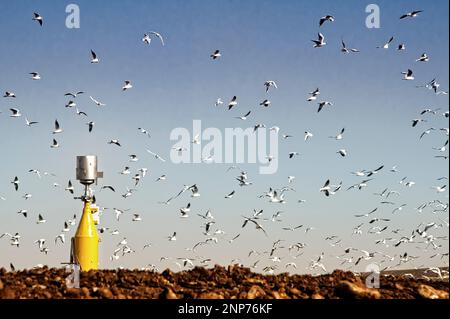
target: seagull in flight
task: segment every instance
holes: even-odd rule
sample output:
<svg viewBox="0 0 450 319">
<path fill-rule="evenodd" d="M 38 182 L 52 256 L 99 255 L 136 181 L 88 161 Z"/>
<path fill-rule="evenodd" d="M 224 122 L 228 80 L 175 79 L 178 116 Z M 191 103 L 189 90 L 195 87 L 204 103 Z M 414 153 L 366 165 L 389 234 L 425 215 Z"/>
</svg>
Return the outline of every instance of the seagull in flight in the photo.
<svg viewBox="0 0 450 319">
<path fill-rule="evenodd" d="M 53 139 L 52 145 L 49 147 L 54 148 L 59 148 L 59 144 L 56 139 Z"/>
<path fill-rule="evenodd" d="M 321 27 L 324 23 L 328 21 L 329 22 L 334 22 L 335 20 L 335 18 L 331 15 L 328 15 L 321 17 L 319 23 L 319 27 Z"/>
<path fill-rule="evenodd" d="M 333 106 L 333 103 L 332 103 L 328 101 L 323 101 L 319 103 L 318 102 L 319 106 L 317 113 L 318 113 L 324 108 L 322 107 L 329 106 Z"/>
<path fill-rule="evenodd" d="M 177 240 L 176 236 L 177 234 L 175 231 L 172 235 L 167 237 L 169 241 L 176 241 Z"/>
<path fill-rule="evenodd" d="M 251 113 L 251 111 L 248 111 L 245 115 L 238 117 L 234 117 L 237 119 L 243 120 L 243 121 L 247 120 L 248 117 Z"/>
<path fill-rule="evenodd" d="M 422 119 L 414 119 L 410 122 L 412 122 L 412 127 L 416 127 L 418 123 L 422 122 L 426 122 L 426 120 Z"/>
<path fill-rule="evenodd" d="M 301 154 L 298 152 L 290 152 L 288 155 L 291 160 L 294 156 L 298 156 Z"/>
<path fill-rule="evenodd" d="M 4 95 L 2 96 L 5 98 L 16 98 L 16 97 L 15 93 L 7 91 L 6 91 Z"/>
<path fill-rule="evenodd" d="M 59 120 L 55 120 L 53 134 L 57 134 L 62 132 L 63 130 L 60 126 L 59 122 L 57 121 Z"/>
<path fill-rule="evenodd" d="M 353 185 L 348 188 L 347 187 L 347 191 L 352 189 L 355 188 L 359 188 L 357 189 L 361 190 L 369 185 L 366 184 L 373 179 L 366 179 L 359 183 Z"/>
<path fill-rule="evenodd" d="M 341 140 L 343 139 L 343 135 L 345 131 L 345 128 L 342 128 L 340 132 L 341 133 L 339 133 L 335 136 L 329 136 L 329 138 L 332 138 L 336 140 Z"/>
<path fill-rule="evenodd" d="M 215 60 L 221 57 L 221 55 L 220 50 L 216 50 L 209 56 L 214 60 Z"/>
<path fill-rule="evenodd" d="M 43 17 L 39 14 L 35 12 L 33 15 L 33 16 L 32 20 L 36 21 L 41 27 L 43 24 Z"/>
<path fill-rule="evenodd" d="M 388 41 L 389 42 L 386 42 L 383 46 L 379 47 L 376 48 L 378 48 L 389 49 L 390 45 L 394 40 L 394 39 L 393 35 Z"/>
<path fill-rule="evenodd" d="M 447 185 L 442 185 L 444 186 L 436 186 L 431 188 L 434 189 L 435 189 L 437 193 L 441 193 L 446 192 L 447 188 Z"/>
<path fill-rule="evenodd" d="M 38 122 L 34 121 L 29 121 L 28 118 L 25 118 L 26 122 L 26 125 L 30 127 L 31 126 L 35 124 L 38 124 Z"/>
<path fill-rule="evenodd" d="M 109 141 L 108 144 L 114 144 L 120 147 L 121 145 L 118 139 L 113 139 Z"/>
<path fill-rule="evenodd" d="M 318 39 L 316 40 L 310 40 L 314 43 L 313 47 L 316 48 L 320 48 L 326 45 L 325 38 L 323 34 L 322 33 L 318 33 Z"/>
<path fill-rule="evenodd" d="M 402 43 L 398 45 L 397 50 L 400 51 L 405 51 L 406 49 L 406 45 Z"/>
<path fill-rule="evenodd" d="M 13 113 L 9 116 L 12 117 L 19 117 L 23 115 L 21 114 L 19 109 L 14 108 L 10 108 L 10 111 Z"/>
<path fill-rule="evenodd" d="M 151 31 L 149 32 L 144 34 L 144 38 L 143 36 L 142 41 L 146 44 L 150 44 L 152 40 L 151 36 L 156 36 L 161 42 L 162 46 L 164 46 L 165 45 L 164 40 L 161 34 L 157 32 L 153 31 Z"/>
<path fill-rule="evenodd" d="M 376 212 L 378 209 L 379 208 L 376 208 L 374 209 L 368 213 L 364 214 L 361 214 L 353 215 L 358 218 L 363 217 L 367 217 L 372 214 Z"/>
<path fill-rule="evenodd" d="M 127 80 L 123 82 L 125 83 L 123 87 L 122 86 L 122 91 L 125 91 L 132 88 L 134 86 L 131 83 L 131 81 Z"/>
<path fill-rule="evenodd" d="M 347 48 L 345 43 L 343 39 L 341 41 L 342 46 L 341 51 L 342 52 L 346 54 L 351 53 L 358 53 L 361 52 L 357 49 L 351 48 L 349 49 Z"/>
<path fill-rule="evenodd" d="M 319 88 L 316 88 L 314 91 L 309 93 L 311 95 L 307 100 L 308 102 L 316 100 L 318 95 L 320 95 L 320 91 Z"/>
<path fill-rule="evenodd" d="M 421 139 L 426 135 L 427 135 L 431 133 L 431 131 L 435 131 L 437 129 L 433 128 L 429 128 L 429 129 L 425 131 L 420 135 L 419 139 Z"/>
<path fill-rule="evenodd" d="M 85 112 L 81 111 L 77 108 L 76 109 L 76 114 L 80 116 L 82 115 L 87 117 L 87 114 Z"/>
<path fill-rule="evenodd" d="M 67 108 L 71 108 L 75 106 L 76 106 L 76 103 L 74 101 L 70 101 L 64 106 Z"/>
<path fill-rule="evenodd" d="M 216 102 L 214 103 L 215 107 L 217 107 L 225 103 L 223 101 L 221 98 L 217 98 Z"/>
<path fill-rule="evenodd" d="M 271 103 L 271 101 L 267 99 L 266 99 L 259 104 L 260 106 L 269 107 Z"/>
<path fill-rule="evenodd" d="M 413 71 L 410 69 L 409 69 L 406 71 L 401 73 L 404 75 L 403 80 L 414 80 L 415 78 L 413 74 Z"/>
<path fill-rule="evenodd" d="M 237 96 L 233 96 L 233 97 L 229 103 L 228 108 L 230 110 L 237 105 Z"/>
<path fill-rule="evenodd" d="M 17 176 L 15 176 L 14 180 L 11 182 L 14 186 L 15 190 L 18 191 L 20 182 Z"/>
<path fill-rule="evenodd" d="M 150 134 L 146 129 L 139 127 L 138 130 L 143 134 L 148 135 L 146 136 L 151 137 Z"/>
<path fill-rule="evenodd" d="M 38 221 L 35 223 L 40 224 L 45 223 L 46 221 L 42 215 L 40 213 L 38 216 Z"/>
<path fill-rule="evenodd" d="M 84 92 L 83 91 L 79 91 L 74 93 L 71 92 L 65 93 L 64 96 L 70 96 L 74 98 L 75 98 L 79 95 L 84 94 Z"/>
<path fill-rule="evenodd" d="M 41 78 L 40 74 L 36 72 L 30 72 L 32 73 L 28 73 L 32 76 L 31 79 L 34 80 L 40 80 Z"/>
<path fill-rule="evenodd" d="M 147 152 L 154 156 L 155 158 L 162 161 L 163 162 L 167 161 L 164 159 L 159 155 L 147 149 Z"/>
<path fill-rule="evenodd" d="M 98 106 L 105 106 L 107 105 L 97 100 L 91 96 L 90 95 L 90 99 Z"/>
<path fill-rule="evenodd" d="M 99 58 L 98 58 L 96 53 L 91 49 L 90 51 L 91 55 L 91 64 L 94 64 L 99 63 Z"/>
<path fill-rule="evenodd" d="M 313 133 L 306 131 L 305 132 L 304 140 L 306 143 L 306 141 L 314 136 Z"/>
<path fill-rule="evenodd" d="M 420 13 L 424 11 L 422 10 L 417 10 L 415 11 L 409 12 L 401 16 L 400 19 L 410 18 L 414 18 L 418 16 L 419 14 Z"/>
<path fill-rule="evenodd" d="M 225 196 L 225 199 L 229 199 L 233 197 L 235 193 L 234 189 L 233 191 Z"/>
<path fill-rule="evenodd" d="M 346 150 L 345 149 L 341 149 L 336 152 L 336 153 L 340 154 L 342 157 L 346 157 L 348 154 Z"/>
<path fill-rule="evenodd" d="M 105 185 L 100 188 L 102 189 L 108 189 L 114 192 L 115 192 L 115 190 L 112 186 L 108 185 Z"/>
<path fill-rule="evenodd" d="M 417 60 L 416 58 L 416 62 L 429 62 L 430 59 L 429 58 L 427 54 L 425 53 L 423 53 Z"/>
<path fill-rule="evenodd" d="M 71 193 L 72 195 L 74 192 L 74 188 L 70 179 L 68 182 L 68 186 L 64 189 L 67 191 Z"/>
<path fill-rule="evenodd" d="M 266 94 L 269 91 L 270 87 L 278 88 L 276 82 L 272 80 L 269 80 L 264 83 Z"/>
</svg>

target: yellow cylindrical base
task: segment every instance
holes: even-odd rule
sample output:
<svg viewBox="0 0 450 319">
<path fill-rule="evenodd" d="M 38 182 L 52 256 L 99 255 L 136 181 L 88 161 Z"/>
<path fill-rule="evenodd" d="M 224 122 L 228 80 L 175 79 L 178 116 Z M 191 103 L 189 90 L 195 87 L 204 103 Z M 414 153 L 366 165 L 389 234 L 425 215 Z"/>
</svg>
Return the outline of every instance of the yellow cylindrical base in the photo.
<svg viewBox="0 0 450 319">
<path fill-rule="evenodd" d="M 89 201 L 84 202 L 84 210 L 76 233 L 74 239 L 74 248 L 73 246 L 74 261 L 79 264 L 82 271 L 88 271 L 92 269 L 98 269 L 98 255 L 99 237 L 95 226 L 95 222 L 92 215 L 95 209 L 91 209 Z"/>
<path fill-rule="evenodd" d="M 76 236 L 74 241 L 75 249 L 74 248 L 75 257 L 82 271 L 88 271 L 92 269 L 98 269 L 98 238 L 80 236 Z"/>
</svg>

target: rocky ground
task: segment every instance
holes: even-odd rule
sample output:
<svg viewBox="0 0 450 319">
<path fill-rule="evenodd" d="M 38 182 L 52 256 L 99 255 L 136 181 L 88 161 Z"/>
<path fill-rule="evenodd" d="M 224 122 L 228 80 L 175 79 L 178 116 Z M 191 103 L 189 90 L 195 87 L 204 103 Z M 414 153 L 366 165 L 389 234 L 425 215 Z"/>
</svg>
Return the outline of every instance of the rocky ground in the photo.
<svg viewBox="0 0 450 319">
<path fill-rule="evenodd" d="M 45 268 L 12 272 L 0 268 L 0 298 L 116 298 L 120 299 L 135 298 L 171 299 L 180 298 L 240 299 L 273 298 L 313 299 L 334 298 L 358 299 L 362 298 L 383 299 L 400 298 L 404 299 L 417 298 L 449 298 L 449 281 L 444 281 L 430 275 L 430 279 L 412 279 L 410 275 L 400 273 L 382 274 L 380 282 L 380 289 L 366 289 L 364 275 L 358 276 L 351 272 L 335 271 L 331 274 L 318 276 L 281 274 L 277 275 L 265 275 L 254 273 L 248 269 L 235 266 L 223 267 L 217 266 L 210 269 L 201 268 L 175 273 L 168 270 L 160 273 L 132 270 L 105 270 L 82 273 L 80 280 L 80 289 L 67 287 L 65 283 L 66 274 L 64 269 Z M 417 270 L 413 274 L 416 278 L 420 277 Z"/>
</svg>

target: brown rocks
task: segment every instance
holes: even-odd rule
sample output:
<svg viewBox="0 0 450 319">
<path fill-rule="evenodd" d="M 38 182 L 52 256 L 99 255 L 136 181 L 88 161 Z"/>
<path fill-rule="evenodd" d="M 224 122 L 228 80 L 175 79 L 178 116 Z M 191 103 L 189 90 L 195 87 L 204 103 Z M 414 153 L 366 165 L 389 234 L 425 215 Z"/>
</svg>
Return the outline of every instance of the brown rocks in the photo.
<svg viewBox="0 0 450 319">
<path fill-rule="evenodd" d="M 167 288 L 166 287 L 165 293 L 164 291 L 164 295 L 163 293 L 165 299 L 178 299 L 177 295 L 171 290 L 173 289 Z"/>
<path fill-rule="evenodd" d="M 391 272 L 388 276 L 380 275 L 380 289 L 366 288 L 364 276 L 344 271 L 335 271 L 331 274 L 317 276 L 280 274 L 276 275 L 265 275 L 251 272 L 250 269 L 237 266 L 223 267 L 217 265 L 209 269 L 197 267 L 187 271 L 175 272 L 168 270 L 161 274 L 149 271 L 127 270 L 98 270 L 80 274 L 80 288 L 68 288 L 65 282 L 67 275 L 64 269 L 47 268 L 9 272 L 0 268 L 0 298 L 66 298 L 73 299 L 102 298 L 127 299 L 131 298 L 148 299 L 177 299 L 181 298 L 224 299 L 324 299 L 337 298 L 360 299 L 399 298 L 439 298 L 448 299 L 449 283 L 435 278 L 426 282 L 422 280 L 402 277 L 400 273 Z M 421 277 L 417 270 L 407 270 L 414 274 L 415 278 Z"/>
<path fill-rule="evenodd" d="M 439 290 L 435 289 L 434 288 L 424 284 L 420 284 L 418 290 L 419 295 L 423 298 L 430 299 L 449 299 L 449 295 L 448 291 Z"/>
<path fill-rule="evenodd" d="M 360 282 L 353 283 L 349 281 L 343 280 L 338 284 L 337 289 L 344 297 L 360 299 L 367 299 L 365 298 L 374 299 L 378 299 L 382 296 L 379 290 L 372 288 L 368 288 Z"/>
<path fill-rule="evenodd" d="M 224 299 L 224 297 L 222 295 L 215 292 L 204 292 L 206 293 L 202 293 L 196 298 L 201 299 Z"/>
<path fill-rule="evenodd" d="M 259 286 L 255 285 L 253 285 L 247 293 L 247 299 L 259 299 L 263 298 L 266 294 L 264 290 Z"/>
<path fill-rule="evenodd" d="M 98 294 L 103 298 L 108 299 L 112 299 L 114 296 L 110 289 L 108 288 L 101 288 L 98 290 Z"/>
</svg>

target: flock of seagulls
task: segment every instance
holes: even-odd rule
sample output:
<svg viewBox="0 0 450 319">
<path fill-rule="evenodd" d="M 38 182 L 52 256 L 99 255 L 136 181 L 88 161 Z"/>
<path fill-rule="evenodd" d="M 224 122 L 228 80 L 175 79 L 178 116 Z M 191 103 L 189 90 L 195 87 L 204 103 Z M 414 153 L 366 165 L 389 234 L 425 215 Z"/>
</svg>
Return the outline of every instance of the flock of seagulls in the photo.
<svg viewBox="0 0 450 319">
<path fill-rule="evenodd" d="M 411 255 L 408 250 L 414 248 L 420 250 L 425 258 L 434 261 L 437 266 L 448 262 L 448 253 L 444 244 L 448 239 L 448 198 L 447 177 L 441 177 L 430 187 L 435 193 L 436 197 L 422 203 L 416 208 L 400 201 L 403 190 L 413 188 L 417 184 L 406 176 L 399 180 L 398 184 L 392 185 L 387 182 L 384 190 L 370 192 L 374 180 L 382 180 L 385 175 L 397 176 L 401 170 L 396 165 L 390 169 L 381 164 L 376 169 L 359 169 L 347 174 L 359 179 L 355 184 L 329 178 L 315 190 L 325 200 L 331 201 L 342 193 L 353 191 L 356 197 L 360 192 L 379 200 L 378 206 L 353 215 L 356 225 L 349 229 L 352 246 L 345 245 L 345 236 L 341 234 L 323 234 L 322 241 L 335 252 L 328 254 L 311 251 L 310 247 L 319 246 L 317 242 L 308 241 L 308 235 L 320 233 L 320 225 L 286 224 L 284 217 L 289 214 L 281 209 L 296 192 L 295 186 L 298 181 L 295 175 L 288 175 L 287 186 L 278 187 L 270 186 L 269 190 L 258 196 L 262 206 L 247 214 L 241 215 L 237 234 L 228 234 L 214 216 L 212 208 L 203 213 L 196 213 L 196 203 L 201 200 L 201 185 L 194 183 L 184 186 L 166 200 L 158 201 L 160 205 L 170 206 L 189 195 L 189 199 L 172 210 L 182 219 L 200 223 L 199 235 L 203 238 L 190 246 L 183 229 L 168 231 L 164 240 L 173 245 L 185 245 L 186 256 L 160 256 L 159 263 L 164 266 L 176 266 L 181 269 L 212 265 L 214 260 L 203 255 L 208 247 L 217 247 L 218 243 L 238 246 L 244 232 L 250 233 L 255 242 L 263 239 L 272 241 L 266 250 L 251 249 L 245 261 L 237 258 L 230 259 L 230 263 L 242 264 L 267 273 L 297 269 L 300 260 L 306 262 L 306 272 L 318 273 L 329 271 L 327 264 L 333 260 L 353 271 L 356 266 L 376 261 L 383 269 L 412 266 L 419 257 Z M 131 178 L 132 188 L 126 187 L 126 192 L 120 195 L 127 204 L 152 172 L 146 167 L 135 169 L 133 165 L 141 160 L 137 154 L 126 154 L 127 161 L 119 173 L 124 178 Z M 240 172 L 229 179 L 234 181 L 236 188 L 224 191 L 221 197 L 227 201 L 245 201 L 247 189 L 259 187 L 252 179 L 249 173 L 237 166 L 230 166 L 224 173 Z M 121 235 L 120 225 L 128 214 L 132 223 L 139 223 L 150 217 L 138 212 L 128 213 L 130 209 L 100 207 L 100 214 L 107 218 L 108 210 L 113 214 L 118 228 L 99 225 L 99 232 L 105 237 Z M 39 238 L 33 241 L 37 249 L 45 255 L 51 253 L 51 245 L 66 245 L 68 234 L 76 224 L 80 215 L 76 214 L 61 222 L 62 230 L 53 234 L 53 240 Z M 435 134 L 446 141 L 429 151 L 435 159 L 447 159 L 449 128 L 435 126 L 422 130 L 418 136 L 418 141 Z M 420 111 L 412 123 L 408 129 L 417 129 L 426 124 L 437 123 L 439 118 L 449 119 L 449 111 L 444 112 L 439 108 L 427 108 Z M 127 254 L 138 254 L 137 244 L 124 237 L 115 247 L 110 256 L 110 262 L 116 266 Z M 412 229 L 397 228 L 392 223 L 394 216 L 404 214 L 407 209 L 410 213 L 422 214 L 424 221 Z M 324 48 L 327 44 L 323 33 L 325 29 L 338 22 L 339 17 L 328 14 L 320 17 L 318 37 L 312 41 L 314 49 Z M 305 95 L 305 102 L 318 105 L 317 114 L 334 106 L 333 102 L 320 99 L 321 91 L 318 87 Z M 269 108 L 273 105 L 269 98 L 274 90 L 281 90 L 275 80 L 266 80 L 261 88 L 266 95 L 259 103 L 260 107 Z M 83 90 L 64 93 L 69 100 L 65 106 L 68 110 L 75 108 L 78 116 L 88 117 L 87 113 L 78 109 L 77 99 L 86 94 Z M 0 239 L 6 239 L 9 245 L 19 248 L 23 239 L 20 233 L 12 231 L 0 234 Z M 59 121 L 55 118 L 52 133 L 51 149 L 60 148 L 56 136 L 67 133 Z M 166 44 L 161 33 L 150 31 L 143 34 L 142 43 L 150 46 L 156 38 L 164 48 Z M 226 103 L 221 97 L 214 102 L 215 107 L 223 106 L 231 112 L 238 107 L 238 96 L 233 96 Z M 438 81 L 434 79 L 416 87 L 431 90 L 436 95 L 448 95 L 447 91 L 441 91 Z M 10 180 L 12 193 L 18 193 L 27 188 L 17 175 Z M 360 236 L 366 236 L 379 249 L 360 249 L 357 244 Z M 294 234 L 297 239 L 293 242 L 272 236 L 274 229 Z M 146 148 L 148 160 L 157 161 L 166 166 L 166 158 Z M 99 187 L 98 198 L 104 192 L 116 193 L 121 186 L 104 184 Z M 213 49 L 209 55 L 211 63 L 221 63 L 216 60 L 225 59 L 220 49 Z M 347 46 L 341 37 L 341 52 L 345 54 L 362 53 L 359 49 Z M 54 174 L 31 168 L 27 173 L 34 174 L 39 179 L 49 176 L 56 178 Z M 153 178 L 153 183 L 166 183 L 175 177 L 165 173 Z M 347 132 L 345 126 L 329 139 L 339 142 L 345 139 Z M 304 131 L 303 142 L 312 143 L 318 138 L 311 131 Z M 284 141 L 296 137 L 275 126 L 269 130 L 282 133 Z M 402 15 L 399 19 L 416 18 L 424 11 L 416 10 Z M 103 63 L 95 51 L 90 49 L 90 64 Z M 32 19 L 40 27 L 45 28 L 44 19 L 40 14 L 34 13 Z M 22 118 L 21 111 L 12 105 L 9 109 L 11 118 Z M 345 148 L 339 148 L 335 153 L 344 160 L 352 154 Z M 403 80 L 414 81 L 415 77 L 412 69 L 402 72 Z M 115 137 L 105 142 L 121 151 L 122 143 Z M 138 126 L 136 134 L 153 139 L 149 130 Z M 17 100 L 16 94 L 8 88 L 2 97 L 6 100 Z M 72 195 L 76 192 L 72 181 L 68 180 L 64 191 Z M 289 161 L 303 156 L 299 151 L 290 151 L 286 156 Z M 393 35 L 387 42 L 376 48 L 388 50 L 396 39 Z M 421 53 L 415 62 L 426 63 L 431 60 L 427 53 Z M 233 118 L 246 122 L 253 113 L 249 111 Z M 36 220 L 37 225 L 48 223 L 43 213 L 38 213 Z M 121 92 L 133 89 L 132 80 L 125 80 Z M 99 108 L 107 105 L 89 94 L 89 99 Z M 40 122 L 25 117 L 27 127 L 40 126 Z M 27 209 L 20 209 L 16 213 L 26 219 L 32 217 Z M 141 249 L 149 253 L 157 244 L 146 242 Z M 427 271 L 437 273 L 440 277 L 449 276 L 436 267 L 430 267 Z M 90 121 L 86 123 L 89 133 L 95 134 L 95 122 Z M 35 81 L 42 80 L 38 72 L 30 72 L 31 79 Z M 142 268 L 149 270 L 159 270 L 155 263 L 151 263 Z M 25 193 L 22 197 L 24 201 L 33 201 L 33 194 Z M 267 127 L 263 122 L 253 125 L 254 131 Z M 187 149 L 176 147 L 169 151 L 183 153 Z M 192 144 L 201 144 L 200 135 L 192 139 Z M 308 199 L 297 199 L 295 204 L 304 205 Z M 266 155 L 267 162 L 275 160 L 275 155 Z M 405 50 L 405 44 L 400 43 L 397 50 Z M 388 248 L 395 253 L 391 256 L 384 252 Z M 0 199 L 7 202 L 8 198 L 1 193 Z M 441 228 L 445 232 L 444 236 L 436 234 Z M 52 187 L 60 187 L 59 182 L 53 182 Z M 159 225 L 168 229 L 173 225 Z M 16 269 L 11 262 L 11 269 Z M 9 225 L 12 229 L 17 225 Z"/>
</svg>

